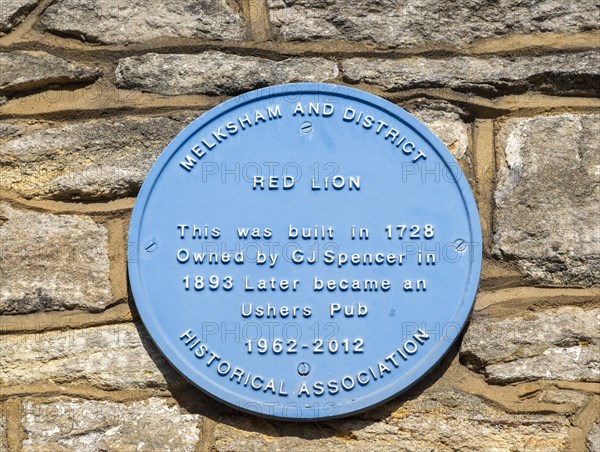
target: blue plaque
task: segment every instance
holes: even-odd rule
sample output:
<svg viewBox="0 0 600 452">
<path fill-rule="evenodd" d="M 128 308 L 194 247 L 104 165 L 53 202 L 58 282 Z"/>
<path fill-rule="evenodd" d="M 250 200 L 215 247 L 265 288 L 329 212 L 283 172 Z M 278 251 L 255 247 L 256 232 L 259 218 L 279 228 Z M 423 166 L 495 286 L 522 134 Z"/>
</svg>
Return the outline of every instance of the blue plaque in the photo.
<svg viewBox="0 0 600 452">
<path fill-rule="evenodd" d="M 476 205 L 466 178 L 444 145 L 424 125 L 396 105 L 359 90 L 328 84 L 291 84 L 262 89 L 236 97 L 207 112 L 182 131 L 161 154 L 144 183 L 134 208 L 129 234 L 129 277 L 137 308 L 152 339 L 171 364 L 199 388 L 224 403 L 258 415 L 289 420 L 310 420 L 340 417 L 360 412 L 394 397 L 414 384 L 438 363 L 458 337 L 472 309 L 482 264 L 481 231 Z"/>
</svg>

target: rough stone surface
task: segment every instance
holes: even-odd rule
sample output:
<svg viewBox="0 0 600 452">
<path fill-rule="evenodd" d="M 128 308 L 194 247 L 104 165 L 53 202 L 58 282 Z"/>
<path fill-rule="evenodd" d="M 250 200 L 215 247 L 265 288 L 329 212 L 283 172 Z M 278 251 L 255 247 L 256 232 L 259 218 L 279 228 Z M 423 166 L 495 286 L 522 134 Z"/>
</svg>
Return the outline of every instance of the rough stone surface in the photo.
<svg viewBox="0 0 600 452">
<path fill-rule="evenodd" d="M 342 62 L 342 70 L 343 80 L 349 83 L 363 83 L 377 86 L 386 92 L 390 92 L 420 88 L 450 88 L 457 91 L 477 94 L 489 97 L 533 91 L 549 94 L 595 96 L 600 92 L 600 52 L 589 51 L 585 52 L 558 54 L 540 56 L 504 57 L 457 57 L 450 59 L 437 59 L 421 57 L 407 58 L 398 60 L 382 59 L 351 58 Z"/>
<path fill-rule="evenodd" d="M 479 315 L 474 318 L 466 332 L 460 353 L 463 361 L 472 369 L 483 373 L 491 383 L 505 383 L 543 379 L 596 382 L 600 381 L 600 308 L 586 310 L 582 308 L 569 306 L 551 310 L 499 319 Z"/>
<path fill-rule="evenodd" d="M 0 33 L 7 33 L 9 32 L 22 21 L 23 16 L 30 12 L 39 2 L 39 0 L 0 0 Z"/>
<path fill-rule="evenodd" d="M 486 404 L 480 398 L 457 391 L 423 393 L 418 398 L 405 402 L 393 412 L 383 418 L 368 418 L 368 414 L 330 422 L 320 423 L 317 431 L 312 424 L 298 424 L 272 423 L 267 426 L 259 420 L 248 416 L 224 419 L 215 429 L 215 450 L 222 452 L 244 450 L 269 451 L 296 450 L 321 452 L 326 451 L 491 451 L 566 450 L 569 423 L 565 420 L 553 415 L 508 414 Z"/>
<path fill-rule="evenodd" d="M 200 2 L 193 0 L 179 0 L 172 2 L 158 2 L 150 0 L 133 0 L 126 2 L 118 0 L 58 0 L 46 9 L 40 21 L 46 30 L 59 35 L 64 35 L 90 42 L 106 44 L 121 44 L 138 43 L 157 38 L 201 38 L 215 40 L 237 40 L 244 38 L 244 29 L 241 17 L 231 6 L 236 4 L 225 0 L 205 0 Z"/>
<path fill-rule="evenodd" d="M 0 54 L 0 94 L 20 92 L 28 90 L 37 89 L 54 85 L 62 85 L 73 83 L 89 82 L 95 80 L 99 77 L 99 72 L 92 68 L 77 64 L 41 51 L 14 51 Z"/>
<path fill-rule="evenodd" d="M 55 384 L 88 384 L 98 388 L 109 390 L 125 389 L 166 388 L 166 381 L 163 372 L 171 382 L 180 381 L 175 372 L 165 361 L 147 337 L 145 331 L 140 332 L 132 323 L 76 330 L 0 337 L 0 348 L 3 364 L 0 370 L 0 385 L 7 386 L 51 382 Z"/>
<path fill-rule="evenodd" d="M 405 2 L 394 0 L 380 0 L 365 2 L 358 0 L 268 0 L 271 22 L 278 39 L 307 41 L 318 39 L 328 39 L 370 42 L 380 46 L 401 48 L 423 45 L 464 45 L 483 39 L 533 33 L 573 33 L 598 28 L 598 14 L 594 2 L 579 0 L 567 3 L 557 0 L 526 0 L 518 3 L 508 0 L 490 2 L 482 0 L 452 1 L 420 0 Z"/>
<path fill-rule="evenodd" d="M 600 115 L 561 114 L 561 115 L 511 119 L 502 126 L 497 140 L 499 151 L 506 160 L 498 169 L 495 197 L 496 208 L 495 219 L 494 253 L 505 260 L 514 260 L 525 273 L 535 280 L 545 284 L 575 286 L 588 286 L 600 283 L 600 242 L 598 238 L 598 207 L 600 200 L 600 181 L 598 177 L 600 158 L 598 147 L 600 140 Z"/>
<path fill-rule="evenodd" d="M 7 438 L 6 436 L 7 420 L 4 414 L 2 406 L 0 406 L 0 451 L 7 451 L 8 449 Z"/>
<path fill-rule="evenodd" d="M 121 59 L 116 70 L 117 85 L 122 88 L 133 89 L 168 95 L 195 94 L 231 95 L 270 85 L 301 81 L 308 82 L 322 82 L 334 80 L 338 74 L 337 66 L 334 62 L 321 58 L 291 58 L 281 61 L 274 61 L 260 58 L 225 54 L 221 52 L 208 51 L 200 54 L 149 54 Z"/>
<path fill-rule="evenodd" d="M 106 228 L 85 217 L 66 215 L 54 215 L 16 209 L 5 203 L 0 203 L 0 242 L 1 246 L 0 271 L 2 282 L 0 286 L 0 314 L 20 314 L 41 311 L 72 309 L 80 309 L 92 311 L 102 311 L 111 301 L 111 291 L 109 279 L 108 236 Z"/>
<path fill-rule="evenodd" d="M 16 121 L 0 123 L 0 158 L 4 164 L 0 171 L 0 187 L 28 197 L 63 200 L 102 200 L 135 195 L 155 160 L 173 138 L 200 113 L 190 113 L 165 117 L 129 117 L 73 122 L 68 124 Z"/>
<path fill-rule="evenodd" d="M 600 422 L 596 422 L 592 427 L 586 438 L 586 444 L 587 452 L 600 452 Z"/>
<path fill-rule="evenodd" d="M 19 133 L 20 129 L 16 124 L 8 122 L 0 122 L 0 140 L 4 140 L 6 138 L 14 136 L 18 133 Z M 4 164 L 4 159 L 3 162 Z"/>
<path fill-rule="evenodd" d="M 537 396 L 540 403 L 550 403 L 560 405 L 570 405 L 574 407 L 574 411 L 581 409 L 590 401 L 587 395 L 571 390 L 546 389 Z"/>
<path fill-rule="evenodd" d="M 158 398 L 152 398 L 147 401 L 140 401 L 129 403 L 118 403 L 77 399 L 55 400 L 48 402 L 26 401 L 23 406 L 23 424 L 25 432 L 25 438 L 22 445 L 24 451 L 75 450 L 82 452 L 92 452 L 104 450 L 127 451 L 193 451 L 200 436 L 198 425 L 200 415 L 182 414 L 177 406 L 169 406 L 166 401 Z"/>
<path fill-rule="evenodd" d="M 430 451 L 600 451 L 600 419 L 595 411 L 600 383 L 600 211 L 600 97 L 599 0 L 371 0 L 129 0 L 0 0 L 0 452 L 16 450 L 47 452 L 88 451 Z M 226 406 L 195 388 L 171 366 L 154 345 L 128 296 L 125 236 L 133 202 L 153 162 L 169 142 L 207 106 L 250 90 L 294 82 L 334 82 L 378 94 L 407 110 L 433 131 L 448 148 L 468 178 L 480 208 L 485 238 L 483 286 L 467 329 L 443 361 L 417 386 L 377 407 L 344 419 L 304 423 L 264 419 Z M 426 165 L 434 177 L 437 168 Z"/>
<path fill-rule="evenodd" d="M 401 105 L 406 110 L 427 125 L 446 146 L 457 161 L 465 158 L 468 147 L 469 137 L 469 126 L 464 122 L 462 118 L 465 114 L 460 108 L 446 102 L 440 101 L 436 101 L 420 98 Z"/>
</svg>

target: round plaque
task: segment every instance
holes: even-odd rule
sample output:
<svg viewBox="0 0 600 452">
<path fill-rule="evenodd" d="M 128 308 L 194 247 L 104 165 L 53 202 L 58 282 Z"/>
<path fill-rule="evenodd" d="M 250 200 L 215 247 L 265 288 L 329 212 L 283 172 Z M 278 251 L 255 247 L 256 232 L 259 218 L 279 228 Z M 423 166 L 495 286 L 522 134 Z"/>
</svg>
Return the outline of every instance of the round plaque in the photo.
<svg viewBox="0 0 600 452">
<path fill-rule="evenodd" d="M 356 89 L 326 84 L 292 84 L 266 88 L 236 97 L 207 112 L 187 127 L 167 146 L 146 178 L 134 208 L 129 235 L 129 277 L 136 305 L 148 333 L 169 362 L 195 385 L 218 400 L 245 411 L 274 418 L 308 420 L 339 417 L 362 411 L 396 396 L 414 384 L 439 362 L 459 335 L 472 309 L 481 270 L 481 230 L 476 205 L 466 178 L 445 146 L 418 120 L 390 102 Z"/>
</svg>

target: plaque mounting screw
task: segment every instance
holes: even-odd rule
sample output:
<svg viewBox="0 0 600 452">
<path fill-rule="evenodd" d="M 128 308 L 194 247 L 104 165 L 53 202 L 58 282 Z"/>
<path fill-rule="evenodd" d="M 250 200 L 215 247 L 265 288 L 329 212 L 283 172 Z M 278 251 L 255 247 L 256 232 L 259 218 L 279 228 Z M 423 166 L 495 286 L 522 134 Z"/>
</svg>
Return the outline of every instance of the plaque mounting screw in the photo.
<svg viewBox="0 0 600 452">
<path fill-rule="evenodd" d="M 467 246 L 467 244 L 465 240 L 461 239 L 457 239 L 454 243 L 454 247 L 456 251 L 462 252 L 462 251 L 466 250 Z"/>
<path fill-rule="evenodd" d="M 310 366 L 309 364 L 305 362 L 302 362 L 298 365 L 297 370 L 299 375 L 304 377 L 305 376 L 310 372 Z"/>
<path fill-rule="evenodd" d="M 156 241 L 152 240 L 147 242 L 146 243 L 144 246 L 145 250 L 150 253 L 155 251 L 157 248 L 157 246 Z"/>
<path fill-rule="evenodd" d="M 302 123 L 301 127 L 301 131 L 306 134 L 312 132 L 313 128 L 312 123 L 308 121 L 306 121 Z"/>
</svg>

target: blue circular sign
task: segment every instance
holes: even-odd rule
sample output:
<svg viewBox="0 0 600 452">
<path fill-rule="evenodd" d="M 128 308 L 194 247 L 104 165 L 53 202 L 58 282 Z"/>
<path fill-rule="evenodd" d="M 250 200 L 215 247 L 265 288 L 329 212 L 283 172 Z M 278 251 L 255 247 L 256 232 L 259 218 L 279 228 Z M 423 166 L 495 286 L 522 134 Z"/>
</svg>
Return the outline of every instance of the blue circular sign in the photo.
<svg viewBox="0 0 600 452">
<path fill-rule="evenodd" d="M 420 122 L 399 107 L 373 95 L 347 87 L 323 84 L 293 84 L 265 88 L 236 97 L 207 112 L 182 131 L 161 154 L 143 185 L 134 208 L 130 229 L 129 277 L 136 305 L 150 336 L 171 364 L 200 389 L 231 406 L 267 417 L 302 420 L 333 418 L 359 412 L 396 396 L 414 384 L 439 362 L 460 334 L 472 309 L 481 270 L 481 230 L 476 206 L 466 178 L 444 145 Z"/>
</svg>

